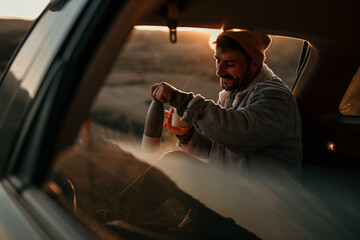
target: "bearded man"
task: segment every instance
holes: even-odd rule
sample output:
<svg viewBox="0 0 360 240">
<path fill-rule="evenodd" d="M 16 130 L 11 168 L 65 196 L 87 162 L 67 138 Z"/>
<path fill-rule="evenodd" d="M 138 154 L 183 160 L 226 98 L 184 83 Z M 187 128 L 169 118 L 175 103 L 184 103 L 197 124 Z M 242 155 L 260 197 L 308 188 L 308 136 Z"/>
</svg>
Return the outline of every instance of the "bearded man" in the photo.
<svg viewBox="0 0 360 240">
<path fill-rule="evenodd" d="M 222 32 L 214 43 L 216 66 L 216 73 L 220 80 L 221 91 L 217 103 L 211 100 L 206 99 L 200 95 L 182 91 L 164 82 L 155 84 L 149 88 L 152 98 L 171 105 L 177 109 L 177 113 L 189 124 L 187 128 L 176 128 L 171 125 L 172 112 L 165 113 L 164 127 L 176 134 L 180 146 L 186 151 L 199 158 L 206 159 L 208 163 L 212 165 L 250 172 L 255 170 L 270 171 L 275 166 L 293 174 L 298 174 L 301 170 L 302 155 L 301 120 L 296 101 L 291 91 L 271 69 L 264 63 L 266 50 L 271 43 L 271 39 L 268 35 L 258 34 L 246 31 L 234 31 L 228 30 Z"/>
</svg>

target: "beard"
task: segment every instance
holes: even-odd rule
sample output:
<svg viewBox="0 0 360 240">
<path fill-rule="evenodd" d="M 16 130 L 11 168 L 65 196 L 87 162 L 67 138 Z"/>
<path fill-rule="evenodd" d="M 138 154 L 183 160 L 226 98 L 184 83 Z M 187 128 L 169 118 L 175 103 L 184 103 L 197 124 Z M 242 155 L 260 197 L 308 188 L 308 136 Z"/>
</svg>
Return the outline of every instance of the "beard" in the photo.
<svg viewBox="0 0 360 240">
<path fill-rule="evenodd" d="M 227 91 L 230 91 L 239 89 L 240 87 L 239 85 L 240 79 L 231 77 L 232 76 L 221 76 L 220 79 L 220 84 L 221 88 Z"/>
<path fill-rule="evenodd" d="M 243 73 L 241 77 L 234 77 L 230 75 L 221 75 L 220 78 L 220 87 L 226 91 L 238 90 L 249 83 L 252 79 L 251 77 L 250 68 L 247 68 L 244 74 Z"/>
</svg>

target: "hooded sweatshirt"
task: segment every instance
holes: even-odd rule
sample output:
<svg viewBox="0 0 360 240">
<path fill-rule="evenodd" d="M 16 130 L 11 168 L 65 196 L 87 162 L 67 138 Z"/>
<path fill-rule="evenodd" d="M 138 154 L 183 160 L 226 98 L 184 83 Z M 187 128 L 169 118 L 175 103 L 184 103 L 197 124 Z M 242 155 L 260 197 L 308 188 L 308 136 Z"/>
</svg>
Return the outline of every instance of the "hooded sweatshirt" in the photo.
<svg viewBox="0 0 360 240">
<path fill-rule="evenodd" d="M 176 97 L 177 101 L 171 100 L 170 104 L 176 107 L 185 121 L 193 125 L 194 129 L 184 136 L 178 136 L 178 144 L 186 151 L 199 158 L 204 159 L 211 165 L 223 168 L 229 168 L 241 172 L 269 171 L 276 169 L 298 176 L 301 172 L 302 153 L 301 120 L 296 101 L 290 89 L 264 64 L 257 75 L 246 89 L 234 93 L 224 90 L 219 93 L 219 99 L 216 103 L 199 95 L 177 92 Z"/>
</svg>

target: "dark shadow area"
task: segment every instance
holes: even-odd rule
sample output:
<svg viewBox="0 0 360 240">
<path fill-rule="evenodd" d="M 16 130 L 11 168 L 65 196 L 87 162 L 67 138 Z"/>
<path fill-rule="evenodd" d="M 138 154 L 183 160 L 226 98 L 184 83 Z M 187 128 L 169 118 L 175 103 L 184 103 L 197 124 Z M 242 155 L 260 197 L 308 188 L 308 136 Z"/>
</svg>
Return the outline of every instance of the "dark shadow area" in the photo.
<svg viewBox="0 0 360 240">
<path fill-rule="evenodd" d="M 86 148 L 78 146 L 63 153 L 57 160 L 52 172 L 44 186 L 44 190 L 63 207 L 92 229 L 101 239 L 127 239 L 258 239 L 254 234 L 239 226 L 231 219 L 221 216 L 178 188 L 168 177 L 159 170 L 145 163 L 138 160 L 133 156 L 114 146 L 110 146 L 98 148 Z"/>
</svg>

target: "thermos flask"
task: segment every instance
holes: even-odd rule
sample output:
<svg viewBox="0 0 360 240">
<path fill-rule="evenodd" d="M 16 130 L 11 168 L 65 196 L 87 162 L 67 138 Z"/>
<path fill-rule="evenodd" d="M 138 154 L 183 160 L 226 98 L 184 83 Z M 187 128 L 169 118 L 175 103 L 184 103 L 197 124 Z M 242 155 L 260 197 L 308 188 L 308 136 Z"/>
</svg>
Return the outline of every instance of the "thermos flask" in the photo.
<svg viewBox="0 0 360 240">
<path fill-rule="evenodd" d="M 145 150 L 151 152 L 155 152 L 159 150 L 160 144 L 160 140 L 162 132 L 164 119 L 164 104 L 157 100 L 153 100 L 151 103 L 149 108 L 147 114 L 145 122 L 143 138 L 142 139 L 142 143 L 141 147 Z"/>
</svg>

